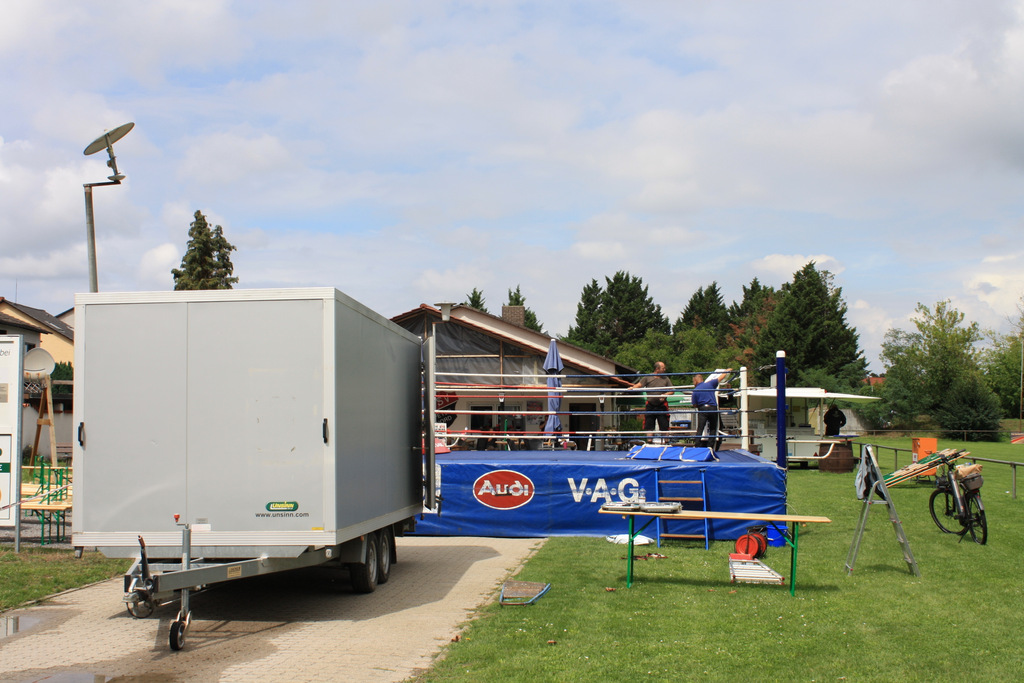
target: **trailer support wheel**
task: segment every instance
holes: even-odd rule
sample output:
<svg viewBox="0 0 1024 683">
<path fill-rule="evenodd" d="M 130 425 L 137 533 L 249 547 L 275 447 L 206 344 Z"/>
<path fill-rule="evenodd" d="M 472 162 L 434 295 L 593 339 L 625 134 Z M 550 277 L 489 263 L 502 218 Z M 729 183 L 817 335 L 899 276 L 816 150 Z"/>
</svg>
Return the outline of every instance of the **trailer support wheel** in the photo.
<svg viewBox="0 0 1024 683">
<path fill-rule="evenodd" d="M 173 622 L 170 627 L 169 636 L 169 643 L 171 650 L 178 651 L 183 648 L 185 641 L 185 634 L 186 626 L 185 622 L 179 620 Z"/>
<path fill-rule="evenodd" d="M 377 586 L 379 569 L 378 538 L 376 533 L 371 533 L 366 535 L 366 548 L 363 562 L 349 564 L 350 578 L 353 589 L 360 593 L 372 593 Z"/>
<path fill-rule="evenodd" d="M 392 527 L 388 526 L 378 532 L 379 543 L 378 552 L 378 569 L 377 584 L 381 585 L 387 582 L 390 576 L 391 567 L 395 549 L 394 533 Z"/>
</svg>

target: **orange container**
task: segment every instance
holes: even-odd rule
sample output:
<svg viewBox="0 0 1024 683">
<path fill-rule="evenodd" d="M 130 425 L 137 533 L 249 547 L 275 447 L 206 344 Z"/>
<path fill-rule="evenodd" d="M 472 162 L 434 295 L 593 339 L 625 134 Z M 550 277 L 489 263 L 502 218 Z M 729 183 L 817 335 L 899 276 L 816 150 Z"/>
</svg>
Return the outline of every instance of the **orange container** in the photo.
<svg viewBox="0 0 1024 683">
<path fill-rule="evenodd" d="M 936 438 L 912 438 L 912 458 L 913 462 L 917 462 L 921 459 L 938 451 Z M 937 468 L 933 468 L 923 473 L 919 476 L 933 476 L 936 472 Z"/>
<path fill-rule="evenodd" d="M 913 461 L 916 462 L 920 459 L 937 452 L 937 438 L 912 438 L 912 443 Z"/>
</svg>

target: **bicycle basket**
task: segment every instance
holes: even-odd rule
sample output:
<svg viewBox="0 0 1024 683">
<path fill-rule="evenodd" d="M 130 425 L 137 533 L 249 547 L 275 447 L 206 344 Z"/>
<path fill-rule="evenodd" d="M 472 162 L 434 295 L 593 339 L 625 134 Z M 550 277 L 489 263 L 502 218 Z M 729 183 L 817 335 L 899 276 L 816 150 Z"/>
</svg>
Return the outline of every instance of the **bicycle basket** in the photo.
<svg viewBox="0 0 1024 683">
<path fill-rule="evenodd" d="M 983 476 L 980 474 L 972 474 L 963 478 L 961 482 L 966 490 L 972 491 L 976 491 L 982 488 L 983 482 Z"/>
</svg>

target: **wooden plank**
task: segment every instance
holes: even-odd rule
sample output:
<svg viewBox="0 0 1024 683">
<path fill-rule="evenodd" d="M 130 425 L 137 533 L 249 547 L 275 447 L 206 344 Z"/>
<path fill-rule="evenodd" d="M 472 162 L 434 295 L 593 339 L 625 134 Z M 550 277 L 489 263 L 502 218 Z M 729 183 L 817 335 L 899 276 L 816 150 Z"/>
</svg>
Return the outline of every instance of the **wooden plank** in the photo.
<svg viewBox="0 0 1024 683">
<path fill-rule="evenodd" d="M 706 537 L 702 534 L 684 534 L 666 533 L 662 533 L 660 537 L 665 538 L 688 539 L 705 539 Z"/>
<path fill-rule="evenodd" d="M 639 516 L 660 517 L 666 519 L 723 519 L 803 523 L 831 523 L 831 519 L 821 516 L 757 513 L 745 513 L 710 511 L 691 511 L 683 510 L 675 513 L 667 514 L 636 512 L 627 512 L 599 510 L 600 513 Z"/>
<path fill-rule="evenodd" d="M 72 509 L 72 504 L 68 502 L 66 503 L 53 503 L 49 504 L 35 503 L 30 503 L 22 504 L 21 507 L 23 510 L 34 511 L 57 512 L 65 512 Z"/>
<path fill-rule="evenodd" d="M 949 448 L 932 454 L 891 473 L 884 475 L 883 481 L 888 489 L 899 484 L 920 476 L 926 476 L 942 464 L 941 458 L 945 457 L 952 462 L 971 455 L 968 451 Z"/>
</svg>

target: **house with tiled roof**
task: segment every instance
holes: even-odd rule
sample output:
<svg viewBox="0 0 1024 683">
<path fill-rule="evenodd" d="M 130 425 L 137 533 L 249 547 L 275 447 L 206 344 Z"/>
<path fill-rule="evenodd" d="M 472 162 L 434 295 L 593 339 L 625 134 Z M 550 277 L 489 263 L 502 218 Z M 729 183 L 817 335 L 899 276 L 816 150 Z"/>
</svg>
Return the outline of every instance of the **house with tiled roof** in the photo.
<svg viewBox="0 0 1024 683">
<path fill-rule="evenodd" d="M 467 383 L 481 385 L 511 385 L 507 397 L 489 390 L 467 396 L 453 394 L 448 429 L 454 433 L 492 428 L 500 421 L 504 430 L 515 433 L 539 432 L 543 429 L 544 417 L 532 414 L 546 409 L 545 393 L 541 390 L 523 393 L 514 391 L 515 385 L 543 385 L 543 365 L 552 337 L 523 326 L 523 306 L 505 306 L 500 318 L 464 304 L 452 305 L 449 320 L 443 320 L 441 309 L 422 303 L 418 308 L 393 317 L 392 321 L 422 338 L 434 337 L 436 345 L 437 391 L 442 396 L 448 383 Z M 564 428 L 573 433 L 595 432 L 617 428 L 625 408 L 619 405 L 621 392 L 634 378 L 635 370 L 575 345 L 559 340 L 557 346 L 564 366 L 565 386 L 582 390 L 576 398 L 567 395 L 560 416 Z M 579 448 L 596 447 L 583 439 Z"/>
<path fill-rule="evenodd" d="M 27 348 L 39 346 L 49 352 L 56 362 L 74 363 L 74 330 L 70 325 L 44 310 L 13 302 L 0 296 L 0 330 L 9 329 L 1 334 L 22 334 L 26 336 L 26 345 L 33 344 Z M 29 332 L 15 331 L 19 327 Z"/>
</svg>

